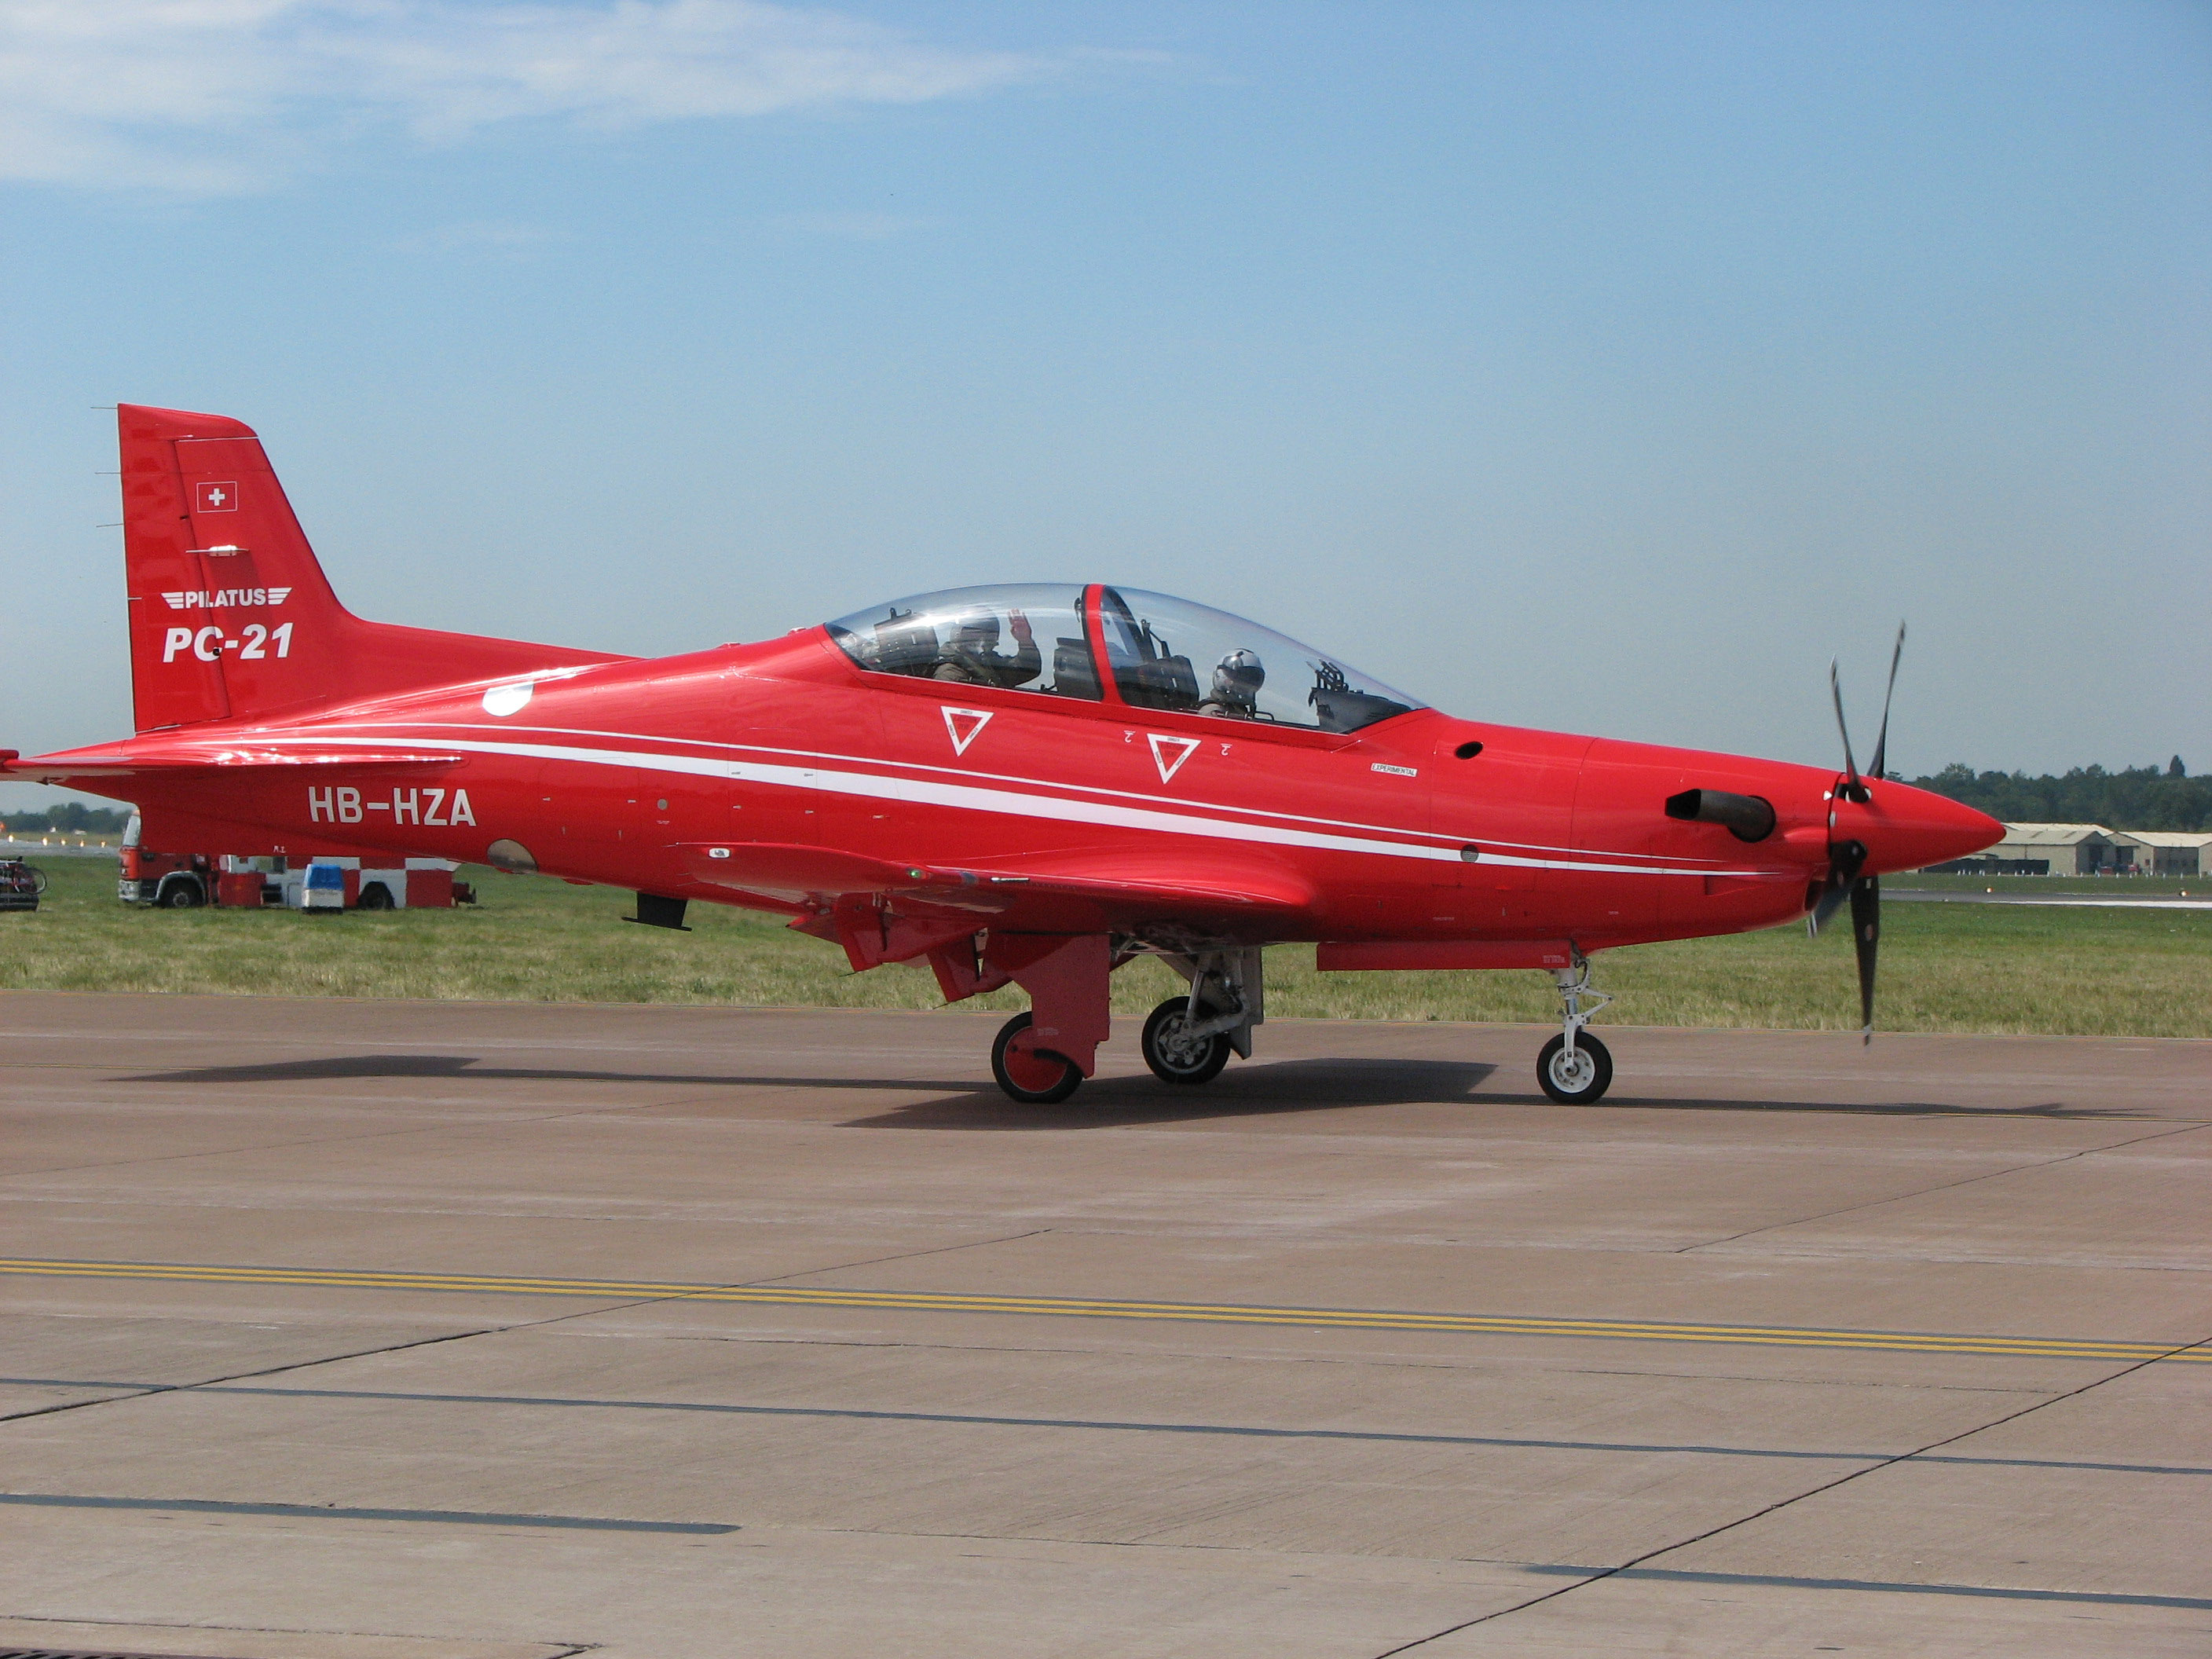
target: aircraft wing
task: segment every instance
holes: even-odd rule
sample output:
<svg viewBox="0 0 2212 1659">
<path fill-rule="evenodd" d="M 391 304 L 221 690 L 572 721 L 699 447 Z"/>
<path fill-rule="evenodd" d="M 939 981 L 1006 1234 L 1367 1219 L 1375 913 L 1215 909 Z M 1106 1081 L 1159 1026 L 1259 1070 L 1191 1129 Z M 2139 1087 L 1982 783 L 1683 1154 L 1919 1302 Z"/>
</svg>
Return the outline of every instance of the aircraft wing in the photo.
<svg viewBox="0 0 2212 1659">
<path fill-rule="evenodd" d="M 927 909 L 976 912 L 978 927 L 991 921 L 1035 931 L 1080 930 L 1100 924 L 1185 917 L 1203 921 L 1291 916 L 1309 908 L 1316 896 L 1302 876 L 1261 860 L 1202 849 L 1116 854 L 1074 851 L 1027 855 L 970 866 L 897 863 L 824 847 L 734 842 L 689 844 L 683 848 L 689 873 L 703 883 L 792 901 L 829 902 L 851 896 L 896 896 Z"/>
</svg>

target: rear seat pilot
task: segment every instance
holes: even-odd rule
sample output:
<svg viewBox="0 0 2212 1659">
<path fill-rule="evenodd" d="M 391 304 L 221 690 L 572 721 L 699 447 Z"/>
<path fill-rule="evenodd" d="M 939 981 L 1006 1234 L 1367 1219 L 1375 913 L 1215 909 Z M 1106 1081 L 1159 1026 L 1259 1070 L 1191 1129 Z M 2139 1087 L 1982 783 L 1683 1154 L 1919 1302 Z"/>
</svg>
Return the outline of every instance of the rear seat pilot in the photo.
<svg viewBox="0 0 2212 1659">
<path fill-rule="evenodd" d="M 1240 648 L 1223 657 L 1213 671 L 1209 692 L 1198 706 L 1196 713 L 1217 717 L 1246 720 L 1259 719 L 1255 698 L 1266 678 L 1264 667 L 1255 652 Z"/>
</svg>

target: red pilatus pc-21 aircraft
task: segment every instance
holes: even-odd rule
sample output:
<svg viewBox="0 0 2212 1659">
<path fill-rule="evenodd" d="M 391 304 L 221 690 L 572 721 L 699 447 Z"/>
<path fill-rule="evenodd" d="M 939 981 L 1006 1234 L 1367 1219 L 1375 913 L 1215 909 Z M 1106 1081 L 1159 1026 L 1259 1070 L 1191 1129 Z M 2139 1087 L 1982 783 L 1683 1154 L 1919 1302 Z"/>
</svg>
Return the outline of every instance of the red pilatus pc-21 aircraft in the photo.
<svg viewBox="0 0 2212 1659">
<path fill-rule="evenodd" d="M 1033 1003 L 998 1034 L 993 1070 L 1017 1101 L 1062 1100 L 1091 1073 L 1109 1029 L 1109 975 L 1140 954 L 1158 957 L 1188 983 L 1144 1023 L 1144 1059 L 1169 1084 L 1202 1085 L 1249 1048 L 1263 1014 L 1261 948 L 1310 940 L 1322 969 L 1549 969 L 1565 1007 L 1536 1069 L 1554 1100 L 1592 1102 L 1609 1085 L 1611 1058 L 1590 1032 L 1589 956 L 1617 945 L 1759 929 L 1850 902 L 1869 1031 L 1881 874 L 1966 855 L 1999 839 L 2000 825 L 1963 805 L 1884 779 L 1881 739 L 1867 772 L 1819 768 L 1498 726 L 1437 712 L 1332 656 L 1206 605 L 1093 581 L 970 587 L 914 596 L 767 641 L 649 659 L 364 622 L 340 606 L 250 428 L 220 416 L 124 404 L 119 419 L 136 737 L 27 760 L 0 750 L 7 773 L 137 802 L 149 844 L 276 854 L 343 848 L 445 857 L 635 890 L 638 922 L 677 927 L 692 900 L 766 909 L 846 952 L 854 969 L 925 958 L 951 1001 L 1014 982 Z"/>
</svg>

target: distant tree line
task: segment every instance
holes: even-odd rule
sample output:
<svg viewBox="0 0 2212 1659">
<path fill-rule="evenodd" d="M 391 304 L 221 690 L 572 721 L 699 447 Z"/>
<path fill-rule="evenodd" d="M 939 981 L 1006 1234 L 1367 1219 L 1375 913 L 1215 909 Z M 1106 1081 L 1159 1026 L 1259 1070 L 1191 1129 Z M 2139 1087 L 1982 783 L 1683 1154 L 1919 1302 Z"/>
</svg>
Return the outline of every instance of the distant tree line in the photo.
<svg viewBox="0 0 2212 1659">
<path fill-rule="evenodd" d="M 19 837 L 33 835 L 61 833 L 100 836 L 119 835 L 125 827 L 129 809 L 88 808 L 79 802 L 66 802 L 46 811 L 10 812 L 0 809 L 0 819 L 10 835 Z"/>
<path fill-rule="evenodd" d="M 2111 829 L 2194 831 L 2212 828 L 2212 777 L 2190 777 L 2178 756 L 2163 769 L 2155 765 L 2109 771 L 2097 765 L 2072 769 L 2061 776 L 1974 771 L 1964 763 L 1953 763 L 1932 776 L 1910 780 L 1915 785 L 1972 806 L 2005 822 L 2097 823 Z"/>
</svg>

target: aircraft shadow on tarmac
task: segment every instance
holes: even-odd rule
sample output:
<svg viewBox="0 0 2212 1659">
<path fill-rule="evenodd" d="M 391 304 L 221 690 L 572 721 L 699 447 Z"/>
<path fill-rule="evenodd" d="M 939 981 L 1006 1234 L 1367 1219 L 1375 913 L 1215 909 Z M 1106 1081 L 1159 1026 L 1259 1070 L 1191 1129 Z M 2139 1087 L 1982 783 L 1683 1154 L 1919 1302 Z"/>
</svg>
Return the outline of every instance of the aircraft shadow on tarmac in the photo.
<svg viewBox="0 0 2212 1659">
<path fill-rule="evenodd" d="M 1473 1103 L 1474 1091 L 1497 1067 L 1485 1063 L 1427 1060 L 1316 1059 L 1261 1063 L 1233 1068 L 1200 1089 L 1163 1085 L 1148 1075 L 1107 1078 L 1091 1082 L 1071 1101 L 1048 1108 L 1012 1103 L 995 1089 L 972 1090 L 957 1097 L 916 1102 L 843 1124 L 847 1127 L 997 1131 L 1103 1127 L 1391 1104 Z"/>
<path fill-rule="evenodd" d="M 407 1079 L 633 1084 L 682 1086 L 882 1091 L 939 1096 L 850 1122 L 847 1127 L 997 1129 L 1066 1128 L 1392 1103 L 1465 1102 L 1496 1067 L 1482 1063 L 1421 1060 L 1323 1059 L 1280 1061 L 1237 1068 L 1202 1090 L 1173 1088 L 1146 1076 L 1101 1079 L 1063 1106 L 1021 1107 L 977 1080 L 629 1072 L 602 1069 L 480 1066 L 468 1054 L 371 1054 L 248 1065 L 192 1067 L 134 1075 L 125 1081 L 168 1084 L 247 1084 Z"/>
<path fill-rule="evenodd" d="M 482 1066 L 471 1055 L 377 1054 L 249 1065 L 193 1067 L 137 1075 L 120 1080 L 150 1083 L 249 1083 L 447 1077 L 461 1080 L 505 1080 L 789 1088 L 969 1091 L 978 1086 L 974 1079 L 943 1080 L 885 1078 L 840 1078 L 823 1076 L 721 1075 L 697 1073 L 654 1073 L 575 1068 Z"/>
<path fill-rule="evenodd" d="M 627 1072 L 602 1069 L 481 1066 L 469 1054 L 372 1054 L 250 1065 L 194 1067 L 139 1074 L 120 1080 L 165 1084 L 240 1084 L 435 1078 L 466 1080 L 635 1084 L 666 1086 L 866 1090 L 934 1096 L 844 1123 L 848 1127 L 1004 1131 L 1098 1127 L 1395 1104 L 1552 1105 L 1538 1092 L 1474 1093 L 1498 1068 L 1486 1063 L 1429 1060 L 1327 1058 L 1265 1062 L 1233 1068 L 1201 1090 L 1177 1090 L 1145 1075 L 1098 1079 L 1070 1102 L 1052 1107 L 1019 1106 L 975 1079 Z M 1638 1109 L 1924 1117 L 1949 1116 L 2099 1121 L 2144 1119 L 2149 1113 L 2048 1103 L 2026 1107 L 1982 1107 L 1931 1102 L 1850 1103 L 1754 1099 L 1613 1097 L 1599 1104 L 1557 1110 L 1604 1112 Z"/>
</svg>

